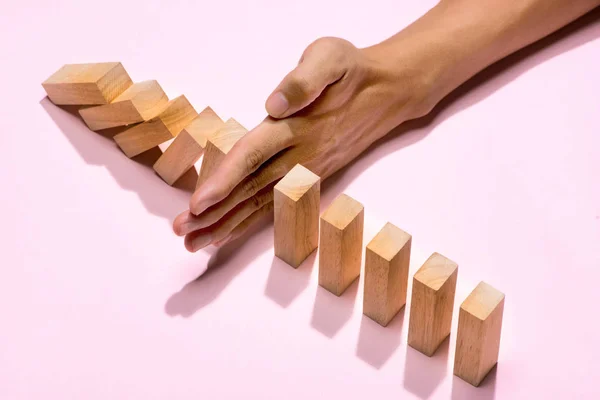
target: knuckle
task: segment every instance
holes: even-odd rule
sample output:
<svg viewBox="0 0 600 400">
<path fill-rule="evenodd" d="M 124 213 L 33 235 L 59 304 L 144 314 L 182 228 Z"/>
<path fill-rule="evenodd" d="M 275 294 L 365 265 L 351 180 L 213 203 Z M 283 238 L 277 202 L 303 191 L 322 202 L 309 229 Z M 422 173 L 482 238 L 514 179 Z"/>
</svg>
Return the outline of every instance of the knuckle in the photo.
<svg viewBox="0 0 600 400">
<path fill-rule="evenodd" d="M 251 177 L 244 182 L 243 187 L 243 191 L 246 195 L 253 196 L 258 192 L 259 187 L 259 183 L 256 178 L 252 177 Z"/>
<path fill-rule="evenodd" d="M 255 195 L 250 198 L 250 202 L 252 210 L 256 210 L 260 209 L 262 205 L 262 201 L 261 196 L 259 196 Z"/>
<path fill-rule="evenodd" d="M 250 151 L 250 152 L 246 157 L 246 165 L 247 173 L 250 173 L 255 171 L 264 161 L 264 155 L 262 151 L 258 149 L 254 149 Z"/>
<path fill-rule="evenodd" d="M 315 90 L 314 85 L 304 76 L 296 75 L 291 79 L 290 84 L 290 90 L 295 97 L 301 98 L 305 98 L 311 95 Z"/>
</svg>

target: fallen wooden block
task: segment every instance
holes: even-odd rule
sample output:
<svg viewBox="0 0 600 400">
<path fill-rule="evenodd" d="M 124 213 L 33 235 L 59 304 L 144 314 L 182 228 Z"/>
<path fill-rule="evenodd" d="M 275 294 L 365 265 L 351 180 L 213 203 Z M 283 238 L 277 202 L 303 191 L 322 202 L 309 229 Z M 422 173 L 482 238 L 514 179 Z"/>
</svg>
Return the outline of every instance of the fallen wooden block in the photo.
<svg viewBox="0 0 600 400">
<path fill-rule="evenodd" d="M 159 114 L 164 108 L 168 102 L 168 98 L 157 81 L 152 80 L 135 83 L 117 97 L 109 104 L 81 109 L 79 113 L 89 128 L 94 131 L 128 125 L 149 120 Z"/>
<path fill-rule="evenodd" d="M 298 164 L 287 173 L 274 187 L 274 252 L 276 256 L 296 269 L 318 246 L 319 232 L 320 188 L 320 177 L 303 166 Z"/>
<path fill-rule="evenodd" d="M 320 217 L 319 273 L 319 285 L 339 297 L 359 276 L 361 267 L 364 219 L 364 208 L 362 204 L 345 194 L 340 194 Z"/>
<path fill-rule="evenodd" d="M 225 123 L 210 107 L 206 107 L 203 111 L 186 126 L 176 137 L 153 167 L 157 174 L 168 184 L 172 185 L 191 168 L 192 168 L 202 155 L 208 138 L 212 137 Z"/>
<path fill-rule="evenodd" d="M 413 280 L 408 338 L 408 345 L 428 356 L 432 356 L 440 345 L 450 333 L 456 285 L 458 269 L 458 265 L 440 254 L 434 252 L 415 274 Z"/>
<path fill-rule="evenodd" d="M 42 84 L 50 100 L 57 105 L 99 105 L 108 104 L 133 84 L 131 79 L 120 62 L 109 62 L 105 63 L 69 64 L 63 66 L 46 80 Z"/>
<path fill-rule="evenodd" d="M 196 189 L 207 179 L 220 164 L 224 158 L 239 139 L 247 133 L 246 129 L 234 119 L 230 118 L 220 130 L 207 140 L 204 155 L 197 182 Z"/>
<path fill-rule="evenodd" d="M 388 222 L 370 242 L 366 247 L 364 292 L 363 305 L 363 313 L 381 325 L 385 327 L 406 303 L 412 236 L 394 225 Z"/>
<path fill-rule="evenodd" d="M 121 133 L 114 136 L 114 140 L 126 155 L 130 158 L 153 148 L 177 136 L 185 126 L 191 122 L 197 115 L 197 112 L 189 102 L 186 97 L 182 95 L 168 102 L 161 113 L 155 117 L 145 122 L 132 127 Z"/>
<path fill-rule="evenodd" d="M 502 323 L 505 295 L 485 282 L 480 282 L 460 306 L 454 368 L 454 374 L 474 386 L 479 386 L 485 377 L 496 364 L 498 360 Z"/>
</svg>

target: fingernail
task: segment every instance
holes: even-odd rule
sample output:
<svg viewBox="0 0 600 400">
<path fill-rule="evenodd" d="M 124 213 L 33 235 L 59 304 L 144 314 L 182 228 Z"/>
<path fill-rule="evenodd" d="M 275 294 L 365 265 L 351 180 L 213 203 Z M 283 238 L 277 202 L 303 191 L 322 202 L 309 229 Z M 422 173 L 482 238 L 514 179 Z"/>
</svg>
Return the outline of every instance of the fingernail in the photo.
<svg viewBox="0 0 600 400">
<path fill-rule="evenodd" d="M 214 243 L 214 245 L 218 247 L 222 246 L 228 242 L 229 242 L 232 237 L 232 234 L 229 234 L 224 238 Z"/>
<path fill-rule="evenodd" d="M 271 116 L 277 117 L 283 115 L 287 111 L 289 107 L 289 103 L 285 96 L 280 91 L 271 96 L 268 100 L 266 105 L 267 111 Z"/>
<path fill-rule="evenodd" d="M 207 246 L 211 243 L 213 237 L 209 234 L 206 235 L 202 235 L 197 237 L 192 241 L 192 245 L 193 251 L 196 251 L 201 249 Z"/>
</svg>

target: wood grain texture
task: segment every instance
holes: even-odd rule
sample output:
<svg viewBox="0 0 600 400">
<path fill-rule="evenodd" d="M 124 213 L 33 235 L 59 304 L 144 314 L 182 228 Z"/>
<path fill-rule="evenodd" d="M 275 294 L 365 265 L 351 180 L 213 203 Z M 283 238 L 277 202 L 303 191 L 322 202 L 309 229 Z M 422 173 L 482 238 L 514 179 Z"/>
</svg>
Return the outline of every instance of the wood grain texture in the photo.
<svg viewBox="0 0 600 400">
<path fill-rule="evenodd" d="M 365 276 L 363 306 L 363 313 L 381 325 L 386 326 L 406 303 L 412 236 L 394 225 L 388 222 L 369 243 L 366 247 L 365 264 Z"/>
<path fill-rule="evenodd" d="M 319 232 L 320 188 L 320 177 L 303 166 L 298 164 L 283 177 L 274 187 L 274 255 L 296 269 L 318 246 Z"/>
<path fill-rule="evenodd" d="M 450 333 L 458 269 L 459 265 L 438 253 L 433 253 L 415 274 L 413 280 L 409 325 L 408 344 L 417 350 L 428 356 L 432 356 L 442 342 Z"/>
<path fill-rule="evenodd" d="M 79 112 L 84 121 L 90 129 L 95 131 L 105 129 L 123 126 L 150 120 L 162 112 L 168 103 L 168 97 L 156 80 L 150 80 L 134 84 L 117 97 L 109 104 L 81 109 Z"/>
<path fill-rule="evenodd" d="M 114 140 L 124 153 L 130 158 L 149 150 L 177 136 L 185 126 L 197 116 L 197 112 L 189 102 L 186 97 L 182 95 L 168 102 L 162 111 L 155 117 L 145 122 L 132 127 L 114 136 Z"/>
<path fill-rule="evenodd" d="M 42 83 L 43 87 L 51 101 L 57 105 L 101 105 L 108 104 L 134 84 L 120 62 L 107 62 L 105 63 L 67 64 L 62 67 Z"/>
<path fill-rule="evenodd" d="M 338 297 L 359 277 L 361 268 L 364 220 L 364 208 L 362 204 L 345 194 L 340 194 L 320 217 L 319 272 L 319 285 L 323 287 Z"/>
<path fill-rule="evenodd" d="M 489 372 L 496 364 L 498 360 L 502 324 L 505 295 L 490 285 L 481 281 L 465 300 L 460 308 L 454 366 L 454 374 L 474 386 L 479 386 Z"/>
<path fill-rule="evenodd" d="M 247 129 L 234 119 L 230 118 L 220 130 L 207 140 L 205 151 L 196 187 L 197 189 L 207 179 L 220 164 L 224 158 L 239 139 L 247 133 Z"/>
<path fill-rule="evenodd" d="M 211 137 L 221 128 L 225 125 L 224 121 L 208 106 L 180 132 L 158 160 L 153 167 L 157 174 L 168 184 L 172 185 L 189 170 L 190 170 L 203 154 L 207 139 Z"/>
</svg>

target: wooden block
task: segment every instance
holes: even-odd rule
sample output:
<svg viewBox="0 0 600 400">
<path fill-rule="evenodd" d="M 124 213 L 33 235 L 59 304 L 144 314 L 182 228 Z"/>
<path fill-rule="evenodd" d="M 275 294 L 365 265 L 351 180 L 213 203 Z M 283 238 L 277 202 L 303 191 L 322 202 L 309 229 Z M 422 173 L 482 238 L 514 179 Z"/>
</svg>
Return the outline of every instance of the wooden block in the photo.
<svg viewBox="0 0 600 400">
<path fill-rule="evenodd" d="M 362 204 L 345 194 L 340 194 L 320 217 L 319 273 L 319 285 L 337 296 L 341 295 L 360 275 L 362 255 L 364 217 L 364 208 Z"/>
<path fill-rule="evenodd" d="M 413 280 L 408 339 L 408 345 L 428 356 L 432 356 L 440 345 L 450 333 L 458 269 L 458 265 L 440 254 L 434 252 L 415 274 Z"/>
<path fill-rule="evenodd" d="M 318 246 L 320 202 L 320 177 L 298 163 L 274 186 L 274 252 L 276 256 L 296 269 Z"/>
<path fill-rule="evenodd" d="M 189 170 L 190 170 L 203 154 L 207 139 L 211 137 L 225 124 L 222 120 L 210 107 L 206 107 L 203 111 L 184 128 L 176 137 L 153 167 L 159 176 L 168 184 L 172 185 Z"/>
<path fill-rule="evenodd" d="M 121 94 L 133 84 L 131 79 L 120 62 L 108 62 L 106 63 L 68 64 L 63 66 L 46 80 L 42 84 L 50 100 L 56 105 L 99 105 L 108 104 Z"/>
<path fill-rule="evenodd" d="M 479 386 L 485 377 L 496 364 L 498 360 L 505 295 L 485 282 L 480 282 L 477 286 L 465 300 L 460 307 L 454 366 L 454 374 L 474 386 Z"/>
<path fill-rule="evenodd" d="M 94 131 L 132 124 L 149 120 L 159 114 L 165 107 L 168 102 L 168 98 L 157 81 L 152 80 L 135 83 L 117 97 L 109 104 L 81 109 L 79 113 L 89 128 Z"/>
<path fill-rule="evenodd" d="M 220 130 L 207 140 L 205 151 L 196 187 L 196 190 L 207 179 L 220 164 L 226 155 L 240 138 L 247 133 L 246 129 L 234 119 L 230 118 Z"/>
<path fill-rule="evenodd" d="M 132 157 L 151 149 L 177 136 L 185 126 L 191 122 L 197 115 L 197 112 L 189 102 L 186 97 L 182 95 L 168 102 L 163 111 L 155 117 L 145 122 L 135 126 L 115 136 L 114 139 L 118 145 L 128 157 Z"/>
<path fill-rule="evenodd" d="M 388 222 L 370 242 L 366 247 L 365 264 L 365 274 L 363 308 L 363 313 L 381 325 L 386 326 L 404 305 L 406 301 L 412 236 L 394 225 Z"/>
</svg>

